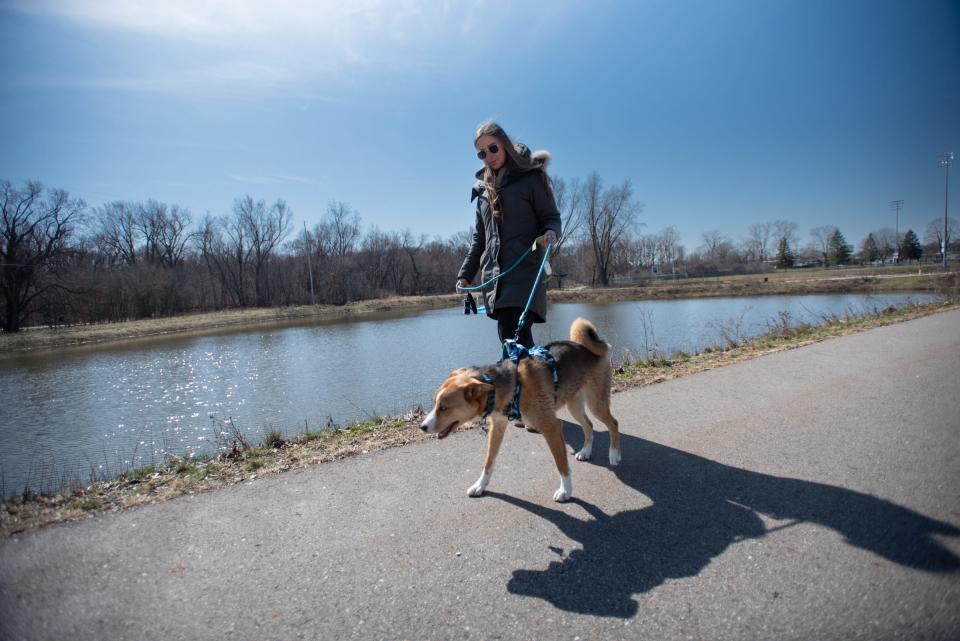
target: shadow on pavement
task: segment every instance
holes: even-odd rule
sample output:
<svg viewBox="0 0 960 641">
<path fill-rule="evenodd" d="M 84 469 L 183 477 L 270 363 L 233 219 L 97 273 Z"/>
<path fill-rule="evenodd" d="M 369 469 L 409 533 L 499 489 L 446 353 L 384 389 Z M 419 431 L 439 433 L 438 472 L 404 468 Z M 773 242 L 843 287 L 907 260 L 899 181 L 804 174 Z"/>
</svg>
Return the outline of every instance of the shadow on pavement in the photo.
<svg viewBox="0 0 960 641">
<path fill-rule="evenodd" d="M 619 480 L 651 500 L 654 505 L 609 515 L 577 497 L 571 501 L 583 507 L 592 518 L 584 521 L 560 510 L 490 491 L 487 495 L 512 504 L 548 520 L 583 547 L 563 558 L 561 549 L 549 547 L 562 558 L 543 570 L 516 569 L 507 587 L 510 593 L 541 598 L 564 610 L 602 616 L 633 617 L 639 608 L 632 595 L 652 590 L 668 579 L 694 576 L 733 543 L 799 523 L 815 523 L 838 532 L 850 544 L 906 567 L 929 572 L 954 572 L 960 569 L 960 559 L 930 535 L 960 536 L 960 529 L 876 497 L 830 485 L 773 476 L 740 469 L 624 434 L 620 437 L 624 462 L 614 470 Z M 595 432 L 594 455 L 597 464 L 606 465 L 607 433 Z M 566 441 L 577 450 L 582 444 L 582 433 L 576 424 L 565 423 Z M 757 514 L 787 522 L 768 529 Z M 576 496 L 576 470 L 574 466 L 574 492 Z"/>
</svg>

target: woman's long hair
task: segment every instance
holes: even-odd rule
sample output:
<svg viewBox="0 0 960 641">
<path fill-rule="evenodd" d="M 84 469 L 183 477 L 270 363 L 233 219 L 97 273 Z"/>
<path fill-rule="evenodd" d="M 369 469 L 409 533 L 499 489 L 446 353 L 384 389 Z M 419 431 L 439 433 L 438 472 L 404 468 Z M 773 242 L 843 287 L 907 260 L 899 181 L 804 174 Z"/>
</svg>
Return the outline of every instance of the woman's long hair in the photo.
<svg viewBox="0 0 960 641">
<path fill-rule="evenodd" d="M 536 170 L 542 171 L 544 183 L 548 193 L 552 195 L 552 191 L 549 178 L 546 172 L 545 163 L 532 161 L 529 150 L 525 147 L 519 149 L 512 142 L 507 134 L 500 125 L 493 121 L 488 121 L 480 126 L 474 138 L 474 148 L 479 139 L 484 136 L 493 136 L 506 151 L 506 159 L 505 164 L 500 173 L 502 177 L 510 172 L 525 173 Z M 482 172 L 482 178 L 493 213 L 496 222 L 503 222 L 503 209 L 498 190 L 497 176 L 491 168 L 484 165 Z"/>
</svg>

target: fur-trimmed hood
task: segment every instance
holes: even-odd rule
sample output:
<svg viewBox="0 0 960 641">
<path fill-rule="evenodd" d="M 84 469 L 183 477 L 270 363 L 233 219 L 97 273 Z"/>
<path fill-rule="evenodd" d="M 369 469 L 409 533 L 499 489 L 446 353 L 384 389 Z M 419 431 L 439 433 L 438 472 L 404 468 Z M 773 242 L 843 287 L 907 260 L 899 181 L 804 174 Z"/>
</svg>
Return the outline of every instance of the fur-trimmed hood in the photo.
<svg viewBox="0 0 960 641">
<path fill-rule="evenodd" d="M 524 143 L 515 143 L 515 149 L 520 155 L 530 160 L 533 165 L 528 171 L 545 171 L 551 159 L 550 151 L 544 150 L 531 151 Z M 471 196 L 471 203 L 483 190 L 483 179 L 484 167 L 482 167 L 475 173 L 476 182 L 473 188 Z"/>
<path fill-rule="evenodd" d="M 524 143 L 518 143 L 514 145 L 517 152 L 522 156 L 530 160 L 534 166 L 531 170 L 545 170 L 547 167 L 551 158 L 550 152 L 546 150 L 531 151 Z M 475 175 L 478 180 L 482 179 L 485 167 L 481 167 Z"/>
</svg>

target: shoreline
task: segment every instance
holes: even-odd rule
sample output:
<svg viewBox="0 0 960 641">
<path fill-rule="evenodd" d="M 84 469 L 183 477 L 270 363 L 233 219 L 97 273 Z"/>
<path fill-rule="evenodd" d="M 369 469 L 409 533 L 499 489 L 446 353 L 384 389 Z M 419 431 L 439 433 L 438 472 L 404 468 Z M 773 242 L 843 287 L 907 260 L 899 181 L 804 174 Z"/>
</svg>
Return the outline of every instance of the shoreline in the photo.
<svg viewBox="0 0 960 641">
<path fill-rule="evenodd" d="M 189 459 L 171 457 L 164 465 L 128 470 L 115 479 L 65 488 L 53 495 L 25 494 L 0 501 L 0 537 L 8 537 L 33 528 L 100 515 L 173 499 L 180 496 L 209 491 L 262 477 L 434 438 L 421 432 L 417 426 L 425 414 L 421 407 L 397 417 L 375 417 L 363 423 L 312 432 L 305 432 L 291 438 L 268 434 L 263 443 L 255 446 L 246 442 L 240 433 L 215 459 Z M 614 393 L 657 383 L 871 329 L 960 308 L 960 300 L 955 294 L 949 301 L 900 308 L 888 308 L 872 315 L 833 319 L 823 324 L 776 327 L 763 336 L 735 345 L 718 345 L 693 355 L 677 354 L 670 357 L 625 364 L 614 371 Z M 472 431 L 481 426 L 475 421 L 457 431 Z"/>
<path fill-rule="evenodd" d="M 327 305 L 243 309 L 196 313 L 153 319 L 58 327 L 28 327 L 15 334 L 0 334 L 0 358 L 63 348 L 95 348 L 112 344 L 165 339 L 174 336 L 195 336 L 248 330 L 271 326 L 337 322 L 396 314 L 400 315 L 461 305 L 461 296 L 456 294 L 439 294 L 428 296 L 410 296 L 358 301 L 339 306 Z M 689 298 L 859 293 L 866 294 L 917 292 L 946 293 L 957 288 L 958 272 L 930 271 L 918 274 L 912 270 L 891 272 L 888 268 L 880 273 L 877 269 L 822 270 L 808 273 L 785 272 L 766 274 L 672 280 L 623 286 L 551 289 L 547 292 L 550 303 L 604 303 L 645 300 L 671 300 Z"/>
</svg>

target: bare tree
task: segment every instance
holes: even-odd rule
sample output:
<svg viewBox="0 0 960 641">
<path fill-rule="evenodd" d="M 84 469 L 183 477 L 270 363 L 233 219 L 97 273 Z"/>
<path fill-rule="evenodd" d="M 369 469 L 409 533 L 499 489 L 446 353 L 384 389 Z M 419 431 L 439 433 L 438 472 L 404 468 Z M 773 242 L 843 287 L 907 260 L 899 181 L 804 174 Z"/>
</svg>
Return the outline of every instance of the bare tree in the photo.
<svg viewBox="0 0 960 641">
<path fill-rule="evenodd" d="M 929 245 L 935 245 L 936 253 L 940 253 L 941 249 L 944 245 L 944 219 L 941 217 L 932 220 L 927 224 L 924 234 L 924 242 Z M 946 241 L 945 246 L 949 247 L 950 243 L 957 235 L 960 230 L 960 223 L 954 218 L 947 218 Z"/>
<path fill-rule="evenodd" d="M 342 258 L 354 252 L 356 244 L 361 237 L 361 223 L 359 215 L 346 203 L 337 201 L 331 201 L 328 206 L 324 222 L 328 227 L 333 253 L 337 257 Z"/>
<path fill-rule="evenodd" d="M 773 233 L 773 223 L 769 222 L 751 224 L 748 230 L 748 239 L 747 244 L 750 250 L 756 257 L 759 262 L 763 262 L 769 259 L 770 245 Z"/>
<path fill-rule="evenodd" d="M 785 238 L 788 250 L 794 251 L 798 250 L 799 242 L 799 237 L 798 226 L 796 222 L 785 220 L 777 220 L 771 223 L 774 232 L 774 236 L 779 244 L 781 240 Z"/>
<path fill-rule="evenodd" d="M 225 253 L 229 256 L 229 260 L 225 261 L 227 267 L 224 271 L 226 285 L 237 305 L 244 308 L 250 303 L 247 294 L 248 267 L 252 250 L 248 236 L 248 228 L 244 221 L 246 216 L 243 199 L 235 200 L 233 216 L 220 218 L 218 222 L 225 235 L 226 242 Z"/>
<path fill-rule="evenodd" d="M 552 186 L 556 204 L 561 216 L 562 235 L 554 249 L 558 250 L 567 242 L 578 237 L 584 223 L 584 188 L 577 177 L 568 182 L 561 178 L 552 178 Z"/>
<path fill-rule="evenodd" d="M 235 303 L 239 304 L 236 279 L 234 278 L 233 261 L 224 237 L 225 218 L 213 218 L 208 212 L 201 221 L 198 232 L 194 238 L 195 245 L 207 268 L 208 273 L 219 285 L 218 307 L 225 307 L 227 302 L 225 297 L 229 294 Z"/>
<path fill-rule="evenodd" d="M 637 216 L 643 207 L 633 200 L 632 186 L 629 180 L 617 187 L 612 187 L 604 191 L 599 175 L 595 172 L 588 177 L 584 187 L 584 222 L 592 249 L 595 267 L 595 276 L 601 285 L 608 286 L 610 272 L 614 257 L 614 248 L 627 235 L 637 222 Z"/>
<path fill-rule="evenodd" d="M 371 294 L 376 295 L 386 288 L 389 280 L 393 278 L 395 283 L 402 282 L 403 276 L 398 273 L 400 266 L 398 258 L 399 244 L 397 234 L 384 233 L 375 225 L 366 234 L 363 239 L 360 252 L 357 257 L 358 264 L 363 275 L 366 280 Z"/>
<path fill-rule="evenodd" d="M 138 240 L 137 213 L 140 205 L 122 201 L 115 201 L 102 205 L 94 210 L 94 226 L 93 230 L 95 242 L 101 252 L 110 257 L 111 263 L 121 262 L 128 265 L 137 264 Z"/>
<path fill-rule="evenodd" d="M 885 262 L 892 257 L 897 248 L 898 240 L 895 230 L 891 228 L 882 228 L 871 232 L 875 240 L 880 259 Z"/>
<path fill-rule="evenodd" d="M 809 233 L 813 239 L 813 247 L 820 255 L 823 261 L 824 265 L 828 264 L 830 257 L 830 245 L 831 239 L 838 230 L 834 225 L 826 225 L 812 228 Z"/>
<path fill-rule="evenodd" d="M 719 262 L 726 262 L 734 253 L 732 240 L 728 237 L 718 230 L 711 230 L 702 234 L 703 244 L 701 247 L 701 253 L 704 259 Z"/>
<path fill-rule="evenodd" d="M 268 208 L 264 200 L 255 201 L 248 195 L 234 202 L 234 219 L 230 225 L 234 229 L 233 236 L 239 240 L 238 254 L 245 252 L 247 257 L 252 259 L 254 272 L 254 287 L 256 304 L 260 306 L 269 304 L 269 288 L 266 281 L 266 267 L 278 247 L 289 233 L 292 214 L 284 201 L 279 199 Z M 245 241 L 246 249 L 242 248 Z"/>
<path fill-rule="evenodd" d="M 657 251 L 657 263 L 658 269 L 668 262 L 673 267 L 681 258 L 680 236 L 678 230 L 673 226 L 668 226 L 659 232 L 656 237 Z"/>
<path fill-rule="evenodd" d="M 400 245 L 408 260 L 412 271 L 412 276 L 411 293 L 416 294 L 421 293 L 423 282 L 423 276 L 422 271 L 418 263 L 419 258 L 423 248 L 427 243 L 427 239 L 426 235 L 422 234 L 416 239 L 408 228 L 400 236 Z M 401 288 L 402 278 L 396 282 L 396 289 L 397 293 L 402 293 Z"/>
<path fill-rule="evenodd" d="M 176 267 L 181 264 L 185 252 L 192 237 L 188 230 L 193 220 L 189 210 L 173 205 L 163 220 L 157 235 L 157 246 L 161 263 L 168 267 Z"/>
<path fill-rule="evenodd" d="M 160 240 L 167 218 L 167 205 L 151 199 L 144 204 L 140 205 L 136 218 L 136 227 L 143 242 L 142 253 L 145 262 L 152 264 L 160 263 Z"/>
<path fill-rule="evenodd" d="M 61 285 L 48 276 L 57 269 L 68 250 L 68 243 L 84 213 L 85 203 L 79 199 L 71 199 L 65 190 L 49 190 L 46 198 L 42 197 L 43 188 L 39 182 L 27 182 L 22 189 L 14 188 L 8 180 L 0 183 L 0 204 L 2 211 L 0 222 L 0 288 L 3 299 L 3 331 L 9 333 L 18 332 L 23 322 L 34 310 L 39 297 Z"/>
</svg>

